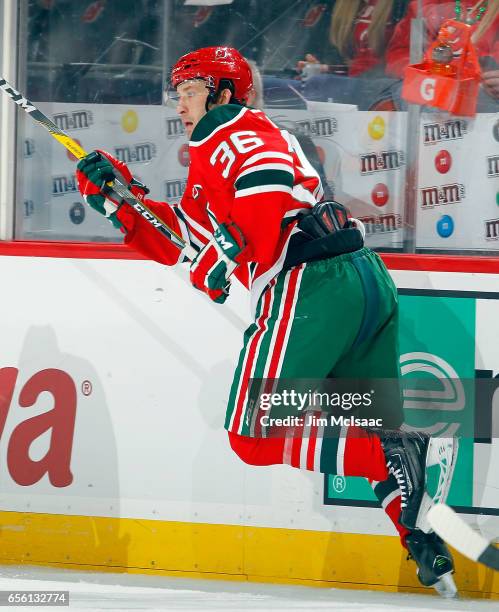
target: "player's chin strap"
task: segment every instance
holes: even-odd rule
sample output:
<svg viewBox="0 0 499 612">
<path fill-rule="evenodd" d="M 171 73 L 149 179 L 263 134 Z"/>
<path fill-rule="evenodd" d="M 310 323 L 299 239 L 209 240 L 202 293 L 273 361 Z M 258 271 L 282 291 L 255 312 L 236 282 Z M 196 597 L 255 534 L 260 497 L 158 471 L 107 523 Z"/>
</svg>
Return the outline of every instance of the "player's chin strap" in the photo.
<svg viewBox="0 0 499 612">
<path fill-rule="evenodd" d="M 286 227 L 291 222 L 298 220 L 297 225 L 298 231 L 291 236 L 284 265 L 286 269 L 305 262 L 321 260 L 356 251 L 362 248 L 364 244 L 365 230 L 364 225 L 361 221 L 349 217 L 346 208 L 342 205 L 332 200 L 318 203 L 311 208 L 300 212 L 294 217 L 285 219 L 282 225 Z"/>
</svg>

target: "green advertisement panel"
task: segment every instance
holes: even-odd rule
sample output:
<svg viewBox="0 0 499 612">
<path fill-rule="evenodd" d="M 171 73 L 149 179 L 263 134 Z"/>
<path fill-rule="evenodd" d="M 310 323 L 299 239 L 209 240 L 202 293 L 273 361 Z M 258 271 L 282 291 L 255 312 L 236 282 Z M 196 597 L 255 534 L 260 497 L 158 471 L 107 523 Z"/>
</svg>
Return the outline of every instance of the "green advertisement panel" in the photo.
<svg viewBox="0 0 499 612">
<path fill-rule="evenodd" d="M 459 293 L 449 296 L 436 291 L 400 290 L 400 339 L 401 369 L 404 380 L 404 404 L 405 422 L 409 427 L 424 428 L 432 435 L 446 437 L 456 434 L 459 438 L 459 454 L 447 503 L 463 509 L 473 507 L 473 467 L 474 393 L 473 381 L 475 374 L 475 329 L 476 299 L 472 297 L 460 297 Z M 329 475 L 325 479 L 324 503 L 328 504 L 378 507 L 379 503 L 367 479 Z M 439 403 L 438 411 L 420 408 L 428 402 L 418 402 L 417 392 L 412 390 L 411 377 L 415 388 L 423 381 L 450 389 L 447 397 Z M 428 488 L 431 493 L 436 486 L 439 470 L 437 466 L 428 471 Z"/>
</svg>

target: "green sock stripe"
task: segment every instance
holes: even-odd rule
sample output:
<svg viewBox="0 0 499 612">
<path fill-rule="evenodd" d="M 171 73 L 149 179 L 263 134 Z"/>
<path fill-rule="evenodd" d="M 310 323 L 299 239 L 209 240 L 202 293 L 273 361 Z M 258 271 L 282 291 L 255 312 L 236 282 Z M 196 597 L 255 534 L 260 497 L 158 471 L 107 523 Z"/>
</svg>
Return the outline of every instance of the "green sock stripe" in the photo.
<svg viewBox="0 0 499 612">
<path fill-rule="evenodd" d="M 322 443 L 320 458 L 320 472 L 327 474 L 337 474 L 337 457 L 339 442 L 339 430 L 337 431 L 335 436 L 331 438 L 331 432 L 327 431 L 330 436 L 326 437 L 326 429 L 324 432 L 324 436 Z"/>
</svg>

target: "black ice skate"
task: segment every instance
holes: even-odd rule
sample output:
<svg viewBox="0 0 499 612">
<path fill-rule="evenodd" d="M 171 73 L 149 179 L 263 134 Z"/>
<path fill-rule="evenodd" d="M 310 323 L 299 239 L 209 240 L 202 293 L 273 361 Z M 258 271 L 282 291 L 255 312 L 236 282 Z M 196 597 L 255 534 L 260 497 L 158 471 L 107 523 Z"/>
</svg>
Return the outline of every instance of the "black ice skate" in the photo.
<svg viewBox="0 0 499 612">
<path fill-rule="evenodd" d="M 453 559 L 447 547 L 441 538 L 434 532 L 427 534 L 418 529 L 414 529 L 406 538 L 406 542 L 409 553 L 408 559 L 413 559 L 417 565 L 417 575 L 421 584 L 428 587 L 433 586 L 442 597 L 451 598 L 457 596 L 457 589 L 452 576 L 454 569 Z"/>
<path fill-rule="evenodd" d="M 425 489 L 426 475 L 426 461 L 429 442 L 429 438 L 416 432 L 409 435 L 398 432 L 391 432 L 390 435 L 382 437 L 382 443 L 386 457 L 388 470 L 396 479 L 401 493 L 401 508 L 400 523 L 409 529 L 415 529 L 418 523 L 418 517 Z"/>
</svg>

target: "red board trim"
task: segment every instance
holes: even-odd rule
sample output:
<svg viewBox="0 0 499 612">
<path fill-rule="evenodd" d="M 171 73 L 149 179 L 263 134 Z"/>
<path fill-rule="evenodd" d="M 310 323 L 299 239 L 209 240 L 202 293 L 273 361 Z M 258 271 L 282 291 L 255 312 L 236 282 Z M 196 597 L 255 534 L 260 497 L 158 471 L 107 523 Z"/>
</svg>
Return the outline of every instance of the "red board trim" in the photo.
<svg viewBox="0 0 499 612">
<path fill-rule="evenodd" d="M 437 271 L 448 272 L 477 273 L 499 274 L 499 257 L 485 257 L 477 256 L 473 257 L 454 255 L 396 254 L 380 254 L 389 270 Z"/>
<path fill-rule="evenodd" d="M 57 258 L 94 259 L 126 259 L 139 260 L 147 258 L 124 244 L 90 243 L 52 242 L 18 241 L 0 241 L 0 256 L 45 257 Z"/>
<path fill-rule="evenodd" d="M 44 257 L 61 258 L 113 259 L 145 260 L 144 256 L 123 244 L 52 242 L 18 241 L 0 241 L 0 256 Z M 499 274 L 499 257 L 476 257 L 440 255 L 425 255 L 382 253 L 381 255 L 388 268 L 394 270 L 434 271 Z"/>
</svg>

